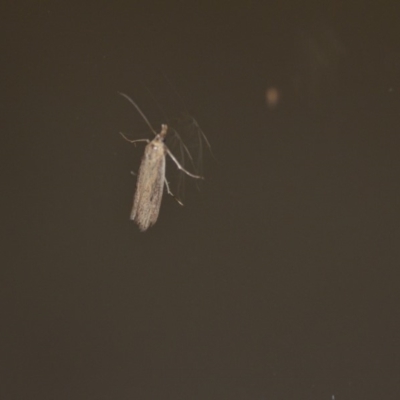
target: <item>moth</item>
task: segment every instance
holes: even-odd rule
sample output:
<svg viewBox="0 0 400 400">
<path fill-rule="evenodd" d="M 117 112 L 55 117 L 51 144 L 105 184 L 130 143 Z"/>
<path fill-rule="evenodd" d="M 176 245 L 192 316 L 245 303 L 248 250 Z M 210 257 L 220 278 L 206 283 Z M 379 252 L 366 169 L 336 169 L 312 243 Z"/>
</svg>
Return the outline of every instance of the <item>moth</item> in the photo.
<svg viewBox="0 0 400 400">
<path fill-rule="evenodd" d="M 135 102 L 130 97 L 123 93 L 118 93 L 129 101 L 137 110 L 149 127 L 155 136 L 153 140 L 144 139 L 130 140 L 121 132 L 120 133 L 124 139 L 131 143 L 142 142 L 147 142 L 139 169 L 135 192 L 130 217 L 138 226 L 141 231 L 145 231 L 151 226 L 155 224 L 158 218 L 163 194 L 164 186 L 165 185 L 167 192 L 177 200 L 179 204 L 183 205 L 177 197 L 171 191 L 166 176 L 166 156 L 168 155 L 176 165 L 178 169 L 194 179 L 205 179 L 201 176 L 193 174 L 185 169 L 179 162 L 169 149 L 165 143 L 165 139 L 168 131 L 168 126 L 162 123 L 160 132 L 156 133 L 146 117 Z"/>
</svg>

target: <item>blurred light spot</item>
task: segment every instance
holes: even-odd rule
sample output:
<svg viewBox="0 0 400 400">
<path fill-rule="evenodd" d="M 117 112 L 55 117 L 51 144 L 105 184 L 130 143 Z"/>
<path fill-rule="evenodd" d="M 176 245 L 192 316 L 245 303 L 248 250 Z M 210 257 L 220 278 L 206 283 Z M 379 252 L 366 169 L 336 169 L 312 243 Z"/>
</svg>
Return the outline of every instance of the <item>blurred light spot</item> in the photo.
<svg viewBox="0 0 400 400">
<path fill-rule="evenodd" d="M 274 87 L 269 87 L 271 88 L 267 88 L 265 94 L 266 100 L 266 104 L 268 108 L 272 109 L 276 108 L 276 107 L 280 101 L 280 93 L 278 89 Z"/>
</svg>

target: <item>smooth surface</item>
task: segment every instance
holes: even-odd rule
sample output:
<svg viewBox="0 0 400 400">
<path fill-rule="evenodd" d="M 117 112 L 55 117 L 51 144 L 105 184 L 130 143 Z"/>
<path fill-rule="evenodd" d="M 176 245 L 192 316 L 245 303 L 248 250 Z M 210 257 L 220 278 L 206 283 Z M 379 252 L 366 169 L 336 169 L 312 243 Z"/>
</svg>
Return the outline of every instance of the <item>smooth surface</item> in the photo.
<svg viewBox="0 0 400 400">
<path fill-rule="evenodd" d="M 0 291 L 1 328 L 0 399 L 255 399 L 363 400 L 400 398 L 399 331 L 399 233 L 400 69 L 398 15 L 389 5 L 353 7 L 334 1 L 316 7 L 306 4 L 296 8 L 271 5 L 225 4 L 196 7 L 186 2 L 167 2 L 163 5 L 117 5 L 40 2 L 15 3 L 1 12 L 3 35 L 3 110 L 2 127 L 4 260 L 1 264 Z M 145 146 L 128 144 L 119 134 L 120 130 L 134 138 L 153 138 L 146 125 L 118 92 L 128 93 L 140 105 L 157 130 L 165 118 L 142 85 L 149 87 L 166 114 L 179 112 L 184 106 L 198 121 L 210 140 L 216 159 L 205 157 L 205 181 L 199 193 L 188 179 L 184 208 L 165 194 L 158 223 L 143 234 L 129 218 L 136 178 L 129 173 L 137 170 Z M 168 163 L 167 176 L 175 177 L 175 165 Z M 164 75 L 170 80 L 183 100 L 171 89 Z"/>
</svg>

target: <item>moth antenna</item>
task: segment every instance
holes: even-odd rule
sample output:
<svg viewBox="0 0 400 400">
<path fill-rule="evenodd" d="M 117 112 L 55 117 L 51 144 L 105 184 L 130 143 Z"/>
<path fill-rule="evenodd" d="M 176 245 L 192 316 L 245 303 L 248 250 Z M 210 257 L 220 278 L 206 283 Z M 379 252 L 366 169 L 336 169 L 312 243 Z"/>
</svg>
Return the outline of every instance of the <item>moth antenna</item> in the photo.
<svg viewBox="0 0 400 400">
<path fill-rule="evenodd" d="M 142 117 L 149 127 L 150 129 L 154 134 L 155 135 L 157 135 L 156 131 L 154 129 L 150 123 L 147 118 L 136 103 L 127 95 L 121 92 L 117 92 L 122 96 L 125 97 L 136 109 Z"/>
</svg>

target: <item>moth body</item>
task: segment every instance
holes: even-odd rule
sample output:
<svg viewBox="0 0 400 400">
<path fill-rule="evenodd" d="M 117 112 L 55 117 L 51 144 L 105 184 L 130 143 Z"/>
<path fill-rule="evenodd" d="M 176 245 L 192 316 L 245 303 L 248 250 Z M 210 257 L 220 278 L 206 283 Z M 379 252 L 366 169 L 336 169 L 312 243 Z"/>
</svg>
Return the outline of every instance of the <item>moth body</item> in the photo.
<svg viewBox="0 0 400 400">
<path fill-rule="evenodd" d="M 164 141 L 167 131 L 167 125 L 162 125 L 162 130 L 153 140 L 146 145 L 139 170 L 136 188 L 130 219 L 136 222 L 141 231 L 145 231 L 157 221 L 160 209 L 165 181 L 166 157 L 167 150 Z"/>
<path fill-rule="evenodd" d="M 130 218 L 131 220 L 135 221 L 141 231 L 145 231 L 157 221 L 160 209 L 163 194 L 164 184 L 168 193 L 174 197 L 179 204 L 183 205 L 181 201 L 171 192 L 165 176 L 166 170 L 166 156 L 168 155 L 176 165 L 179 170 L 191 177 L 197 179 L 204 179 L 202 176 L 193 174 L 184 168 L 164 143 L 168 128 L 167 124 L 162 124 L 160 133 L 156 133 L 149 122 L 146 117 L 138 106 L 130 97 L 123 93 L 119 93 L 124 97 L 136 108 L 155 136 L 153 140 L 144 139 L 130 140 L 121 132 L 120 133 L 124 139 L 131 143 L 142 142 L 147 142 L 139 169 L 137 181 Z M 187 147 L 183 143 L 183 148 L 191 160 L 193 160 Z M 175 134 L 179 136 L 175 130 Z"/>
</svg>

